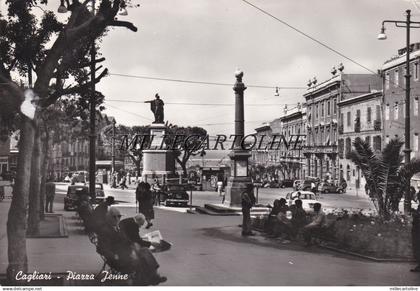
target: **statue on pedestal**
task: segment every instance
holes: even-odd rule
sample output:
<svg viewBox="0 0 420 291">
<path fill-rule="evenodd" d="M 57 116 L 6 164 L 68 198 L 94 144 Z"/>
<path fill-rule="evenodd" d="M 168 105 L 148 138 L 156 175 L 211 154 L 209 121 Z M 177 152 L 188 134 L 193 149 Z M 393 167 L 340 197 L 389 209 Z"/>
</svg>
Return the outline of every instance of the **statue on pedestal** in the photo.
<svg viewBox="0 0 420 291">
<path fill-rule="evenodd" d="M 157 93 L 154 100 L 146 101 L 143 103 L 150 103 L 151 105 L 151 110 L 154 114 L 155 120 L 153 123 L 164 123 L 164 104 L 163 100 L 161 100 L 159 95 Z"/>
</svg>

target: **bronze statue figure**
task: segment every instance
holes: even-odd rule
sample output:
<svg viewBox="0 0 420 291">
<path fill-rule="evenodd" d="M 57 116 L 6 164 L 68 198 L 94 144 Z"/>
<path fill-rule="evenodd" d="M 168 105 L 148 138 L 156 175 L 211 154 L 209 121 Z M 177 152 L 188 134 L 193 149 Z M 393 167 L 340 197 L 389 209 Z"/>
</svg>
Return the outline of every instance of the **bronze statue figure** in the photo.
<svg viewBox="0 0 420 291">
<path fill-rule="evenodd" d="M 157 93 L 154 100 L 146 101 L 144 102 L 146 103 L 150 103 L 151 105 L 151 110 L 154 114 L 155 120 L 153 123 L 164 123 L 164 104 L 163 100 L 161 100 L 159 95 Z"/>
</svg>

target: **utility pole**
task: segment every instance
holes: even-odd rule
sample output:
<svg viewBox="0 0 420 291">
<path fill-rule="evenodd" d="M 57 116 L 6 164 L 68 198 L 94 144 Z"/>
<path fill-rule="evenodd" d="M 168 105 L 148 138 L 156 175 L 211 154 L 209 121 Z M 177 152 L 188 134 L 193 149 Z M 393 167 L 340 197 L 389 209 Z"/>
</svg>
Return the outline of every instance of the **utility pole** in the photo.
<svg viewBox="0 0 420 291">
<path fill-rule="evenodd" d="M 111 147 L 112 153 L 112 165 L 111 174 L 113 175 L 115 171 L 115 126 L 116 122 L 115 119 L 111 122 L 113 123 L 112 134 L 112 149 Z"/>
<path fill-rule="evenodd" d="M 411 77 L 410 72 L 410 28 L 420 28 L 420 22 L 411 21 L 411 10 L 406 10 L 406 21 L 388 20 L 384 20 L 382 23 L 381 31 L 378 37 L 379 40 L 383 40 L 387 39 L 385 32 L 385 23 L 393 23 L 397 27 L 401 27 L 406 28 L 406 53 L 405 70 L 406 68 L 405 77 L 405 132 L 405 139 L 404 160 L 405 166 L 409 163 L 411 159 L 410 136 L 410 93 L 411 95 L 410 81 Z M 404 213 L 408 214 L 411 208 L 411 204 L 410 183 L 405 185 L 404 194 Z"/>
<path fill-rule="evenodd" d="M 91 46 L 91 77 L 91 85 L 90 108 L 90 132 L 89 155 L 89 187 L 90 195 L 94 200 L 95 196 L 96 169 L 96 94 L 95 77 L 96 63 L 95 65 L 96 53 L 95 42 L 93 39 Z M 92 0 L 92 10 L 93 16 L 95 13 L 95 7 L 96 1 Z"/>
</svg>

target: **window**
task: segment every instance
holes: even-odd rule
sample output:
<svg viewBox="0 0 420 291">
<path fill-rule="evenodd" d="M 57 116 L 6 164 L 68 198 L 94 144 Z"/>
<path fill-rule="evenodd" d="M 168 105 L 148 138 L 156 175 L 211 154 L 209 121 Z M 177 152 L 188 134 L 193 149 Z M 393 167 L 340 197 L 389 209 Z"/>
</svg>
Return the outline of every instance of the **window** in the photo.
<svg viewBox="0 0 420 291">
<path fill-rule="evenodd" d="M 371 145 L 371 141 L 370 136 L 366 136 L 365 138 L 366 144 L 367 142 L 370 146 Z"/>
<path fill-rule="evenodd" d="M 415 97 L 413 103 L 414 101 L 413 112 L 414 116 L 418 116 L 419 106 L 419 101 L 418 97 Z"/>
<path fill-rule="evenodd" d="M 351 151 L 351 140 L 350 138 L 346 138 L 345 147 L 345 151 L 346 155 L 350 153 Z"/>
<path fill-rule="evenodd" d="M 316 115 L 315 117 L 318 118 L 319 116 L 319 108 L 317 103 L 316 105 L 316 111 L 315 109 L 316 113 L 315 111 Z"/>
<path fill-rule="evenodd" d="M 418 133 L 414 133 L 413 140 L 413 150 L 414 152 L 418 152 L 419 148 L 419 140 Z"/>
<path fill-rule="evenodd" d="M 322 102 L 321 105 L 321 117 L 324 117 L 324 102 Z"/>
<path fill-rule="evenodd" d="M 398 87 L 399 83 L 399 72 L 400 71 L 396 70 L 394 72 L 394 87 Z"/>
<path fill-rule="evenodd" d="M 371 123 L 372 119 L 372 111 L 371 107 L 368 107 L 367 110 L 367 122 L 370 123 Z"/>
<path fill-rule="evenodd" d="M 340 113 L 340 125 L 343 126 L 344 124 L 344 114 L 342 113 Z"/>
<path fill-rule="evenodd" d="M 381 114 L 381 109 L 380 105 L 376 105 L 376 120 L 380 121 L 381 117 L 380 118 Z"/>
<path fill-rule="evenodd" d="M 373 139 L 373 150 L 376 151 L 381 151 L 381 137 L 379 136 L 375 136 Z"/>
<path fill-rule="evenodd" d="M 394 118 L 395 120 L 398 119 L 399 114 L 398 110 L 399 112 L 399 106 L 398 102 L 395 102 L 394 105 Z"/>
<path fill-rule="evenodd" d="M 389 120 L 390 116 L 390 105 L 388 104 L 386 104 L 385 111 L 385 120 Z"/>
<path fill-rule="evenodd" d="M 418 69 L 419 71 L 419 65 L 416 61 L 413 65 L 413 76 L 414 80 L 418 80 L 419 78 Z"/>
<path fill-rule="evenodd" d="M 327 116 L 330 116 L 331 112 L 330 107 L 330 101 L 328 101 L 327 104 Z"/>
<path fill-rule="evenodd" d="M 390 88 L 390 74 L 388 73 L 386 73 L 385 78 L 385 88 L 386 90 Z"/>
<path fill-rule="evenodd" d="M 333 100 L 333 113 L 336 114 L 337 112 L 337 100 L 335 97 Z"/>
<path fill-rule="evenodd" d="M 351 126 L 351 112 L 347 112 L 347 126 Z"/>
</svg>

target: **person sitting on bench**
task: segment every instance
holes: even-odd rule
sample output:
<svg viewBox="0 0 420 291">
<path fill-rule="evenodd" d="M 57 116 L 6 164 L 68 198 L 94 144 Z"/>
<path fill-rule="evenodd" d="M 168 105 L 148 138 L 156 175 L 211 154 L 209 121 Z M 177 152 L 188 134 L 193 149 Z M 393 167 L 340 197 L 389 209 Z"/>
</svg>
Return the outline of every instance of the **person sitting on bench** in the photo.
<svg viewBox="0 0 420 291">
<path fill-rule="evenodd" d="M 311 223 L 307 224 L 303 229 L 303 233 L 305 242 L 306 242 L 306 246 L 310 246 L 312 243 L 312 237 L 316 236 L 320 233 L 321 229 L 325 226 L 326 222 L 326 217 L 324 213 L 321 209 L 321 204 L 319 203 L 315 203 L 313 209 L 314 207 L 314 214 L 315 214 Z"/>
</svg>

